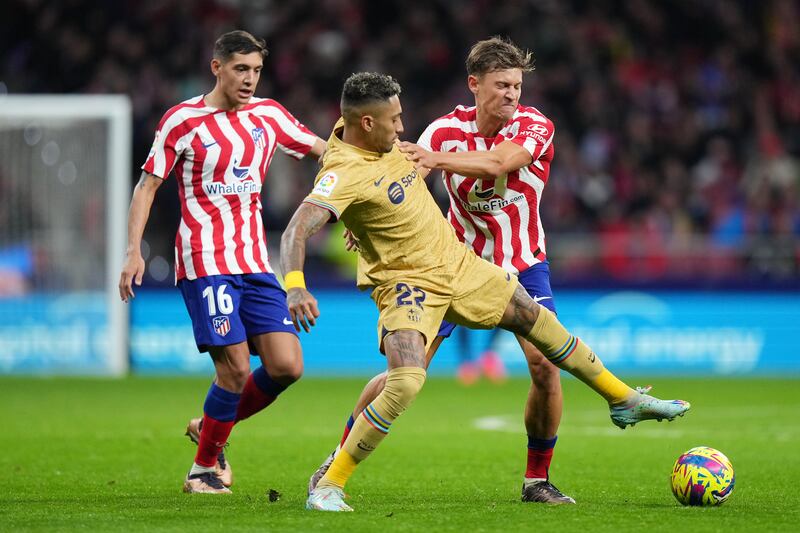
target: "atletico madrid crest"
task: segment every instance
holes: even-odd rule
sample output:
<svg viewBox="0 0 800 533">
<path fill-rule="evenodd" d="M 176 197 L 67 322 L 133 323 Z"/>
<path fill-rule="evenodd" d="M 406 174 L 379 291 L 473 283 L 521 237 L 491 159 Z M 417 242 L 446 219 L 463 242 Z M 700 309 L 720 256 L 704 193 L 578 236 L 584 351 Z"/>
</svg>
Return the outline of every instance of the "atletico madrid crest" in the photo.
<svg viewBox="0 0 800 533">
<path fill-rule="evenodd" d="M 258 149 L 263 149 L 266 147 L 265 132 L 264 128 L 254 128 L 251 132 L 254 143 Z"/>
<path fill-rule="evenodd" d="M 229 320 L 227 316 L 223 316 L 219 317 L 214 317 L 212 320 L 212 324 L 214 328 L 215 332 L 221 336 L 225 336 L 230 330 L 230 324 Z"/>
</svg>

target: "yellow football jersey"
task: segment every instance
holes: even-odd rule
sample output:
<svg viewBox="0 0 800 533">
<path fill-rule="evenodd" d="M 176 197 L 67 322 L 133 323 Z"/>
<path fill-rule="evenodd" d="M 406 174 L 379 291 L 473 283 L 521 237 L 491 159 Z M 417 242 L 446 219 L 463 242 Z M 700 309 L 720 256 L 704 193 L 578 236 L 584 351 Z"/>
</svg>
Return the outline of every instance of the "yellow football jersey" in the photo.
<svg viewBox="0 0 800 533">
<path fill-rule="evenodd" d="M 444 217 L 422 178 L 396 146 L 388 153 L 370 152 L 343 142 L 340 137 L 343 129 L 343 120 L 339 119 L 329 139 L 323 165 L 316 178 L 314 188 L 304 201 L 328 209 L 336 219 L 341 219 L 359 241 L 360 245 L 357 285 L 362 288 L 377 286 L 410 273 L 449 277 L 453 275 L 454 259 L 463 255 L 463 246 Z"/>
</svg>

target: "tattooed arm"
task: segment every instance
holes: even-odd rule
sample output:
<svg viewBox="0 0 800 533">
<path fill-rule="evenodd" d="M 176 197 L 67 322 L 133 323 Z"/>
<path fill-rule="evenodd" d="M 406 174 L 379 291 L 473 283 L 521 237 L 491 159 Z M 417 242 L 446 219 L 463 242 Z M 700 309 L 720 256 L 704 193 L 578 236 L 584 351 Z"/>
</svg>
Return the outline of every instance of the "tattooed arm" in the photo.
<svg viewBox="0 0 800 533">
<path fill-rule="evenodd" d="M 282 236 L 280 249 L 281 267 L 285 277 L 290 273 L 297 273 L 301 281 L 305 257 L 306 243 L 309 238 L 320 230 L 329 219 L 331 215 L 329 211 L 321 207 L 308 203 L 303 203 L 296 211 Z M 302 327 L 306 332 L 310 332 L 310 326 L 314 326 L 319 313 L 317 301 L 305 287 L 303 280 L 299 284 L 287 283 L 287 303 L 291 318 L 297 331 Z"/>
</svg>

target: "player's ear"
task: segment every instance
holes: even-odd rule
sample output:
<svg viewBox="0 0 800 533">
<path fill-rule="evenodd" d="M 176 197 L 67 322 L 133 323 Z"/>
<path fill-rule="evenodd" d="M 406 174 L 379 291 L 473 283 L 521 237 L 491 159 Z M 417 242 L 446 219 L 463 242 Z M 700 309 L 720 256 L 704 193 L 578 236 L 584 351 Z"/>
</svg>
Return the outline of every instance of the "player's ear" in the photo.
<svg viewBox="0 0 800 533">
<path fill-rule="evenodd" d="M 468 87 L 471 92 L 475 95 L 477 95 L 478 90 L 479 80 L 477 76 L 473 75 L 469 75 L 468 78 Z"/>
<path fill-rule="evenodd" d="M 212 74 L 216 77 L 218 74 L 221 68 L 222 64 L 220 60 L 216 58 L 213 58 L 210 63 L 210 67 Z"/>
<path fill-rule="evenodd" d="M 374 126 L 374 118 L 370 115 L 363 115 L 361 118 L 361 125 L 365 132 L 371 132 Z"/>
</svg>

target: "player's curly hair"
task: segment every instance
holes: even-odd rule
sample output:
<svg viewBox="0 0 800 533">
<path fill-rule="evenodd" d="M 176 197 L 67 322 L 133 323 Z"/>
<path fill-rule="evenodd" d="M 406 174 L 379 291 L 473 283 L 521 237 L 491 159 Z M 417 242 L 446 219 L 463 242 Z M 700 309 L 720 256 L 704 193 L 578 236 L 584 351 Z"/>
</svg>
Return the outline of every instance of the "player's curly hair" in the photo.
<svg viewBox="0 0 800 533">
<path fill-rule="evenodd" d="M 360 72 L 352 74 L 345 82 L 342 90 L 341 105 L 342 114 L 346 117 L 367 105 L 377 102 L 385 102 L 393 96 L 400 94 L 402 89 L 399 83 L 389 75 L 371 72 Z"/>
<path fill-rule="evenodd" d="M 524 50 L 516 46 L 510 39 L 495 36 L 489 39 L 477 42 L 471 49 L 466 61 L 466 68 L 469 75 L 479 76 L 495 71 L 518 68 L 525 72 L 535 70 L 533 54 L 528 50 Z"/>
<path fill-rule="evenodd" d="M 213 57 L 222 62 L 229 60 L 235 53 L 248 54 L 255 52 L 261 53 L 262 59 L 269 55 L 264 39 L 258 39 L 248 32 L 241 30 L 234 30 L 221 35 L 216 41 L 214 46 Z"/>
</svg>

